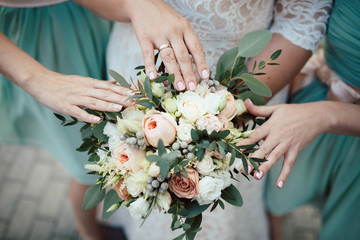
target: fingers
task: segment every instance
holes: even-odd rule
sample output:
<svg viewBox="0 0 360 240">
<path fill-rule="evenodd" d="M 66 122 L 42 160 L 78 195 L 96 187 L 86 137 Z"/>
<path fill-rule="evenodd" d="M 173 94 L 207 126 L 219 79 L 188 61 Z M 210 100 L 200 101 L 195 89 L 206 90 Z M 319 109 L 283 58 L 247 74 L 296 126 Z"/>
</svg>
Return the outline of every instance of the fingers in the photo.
<svg viewBox="0 0 360 240">
<path fill-rule="evenodd" d="M 279 105 L 271 106 L 257 106 L 252 103 L 250 99 L 246 99 L 245 102 L 246 109 L 252 114 L 252 115 L 262 117 L 270 117 L 273 112 L 273 111 L 277 109 Z"/>
<path fill-rule="evenodd" d="M 169 74 L 174 74 L 175 76 L 175 81 L 174 85 L 177 90 L 181 91 L 185 90 L 186 87 L 185 82 L 182 76 L 178 67 L 176 58 L 174 52 L 172 48 L 166 48 L 160 51 L 160 55 L 167 70 Z"/>
<path fill-rule="evenodd" d="M 111 103 L 101 100 L 91 97 L 79 97 L 71 104 L 75 106 L 80 106 L 82 107 L 100 111 L 111 112 L 119 112 L 123 107 L 122 105 Z"/>
<path fill-rule="evenodd" d="M 69 113 L 67 113 L 67 114 L 76 118 L 79 120 L 90 123 L 99 123 L 101 120 L 101 118 L 99 117 L 88 113 L 84 110 L 78 107 L 74 106 L 69 109 Z"/>
<path fill-rule="evenodd" d="M 173 45 L 173 49 L 176 57 L 177 63 L 178 63 L 187 89 L 193 92 L 196 88 L 197 82 L 193 71 L 191 58 L 187 49 L 183 41 L 175 41 Z"/>
<path fill-rule="evenodd" d="M 196 67 L 198 72 L 201 77 L 201 78 L 205 79 L 209 78 L 210 74 L 210 72 L 205 58 L 205 54 L 202 46 L 199 40 L 192 30 L 190 33 L 185 34 L 184 38 L 187 47 L 195 62 Z"/>
<path fill-rule="evenodd" d="M 268 135 L 269 131 L 268 131 L 266 123 L 261 126 L 256 128 L 253 133 L 251 133 L 249 137 L 243 139 L 238 142 L 237 146 L 246 145 L 254 144 L 255 143 L 263 139 Z"/>
<path fill-rule="evenodd" d="M 287 178 L 289 175 L 292 167 L 295 161 L 298 154 L 298 151 L 297 151 L 293 149 L 289 151 L 286 154 L 284 159 L 282 168 L 278 178 L 276 182 L 276 186 L 279 188 L 282 188 L 287 179 Z"/>
<path fill-rule="evenodd" d="M 133 104 L 133 101 L 126 101 L 126 100 L 129 96 L 120 95 L 106 90 L 98 89 L 90 89 L 90 90 L 85 93 L 87 93 L 86 95 L 87 97 L 91 97 L 99 100 L 108 102 L 113 104 L 113 109 L 119 111 L 121 108 L 121 106 L 129 107 L 130 106 Z"/>
<path fill-rule="evenodd" d="M 155 65 L 154 52 L 154 48 L 152 43 L 147 41 L 142 41 L 138 42 L 140 43 L 142 53 L 144 61 L 145 71 L 150 80 L 154 80 L 157 76 L 157 73 Z"/>
</svg>

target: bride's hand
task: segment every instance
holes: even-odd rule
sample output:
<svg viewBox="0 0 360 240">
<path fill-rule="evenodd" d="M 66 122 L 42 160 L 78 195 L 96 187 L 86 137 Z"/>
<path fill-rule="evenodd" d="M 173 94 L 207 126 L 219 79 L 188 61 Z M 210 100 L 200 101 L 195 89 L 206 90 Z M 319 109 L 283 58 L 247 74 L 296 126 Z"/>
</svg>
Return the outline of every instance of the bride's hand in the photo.
<svg viewBox="0 0 360 240">
<path fill-rule="evenodd" d="M 55 111 L 63 114 L 70 115 L 80 120 L 91 123 L 98 123 L 101 119 L 94 115 L 88 113 L 81 108 L 87 108 L 101 111 L 114 112 L 120 111 L 122 107 L 131 105 L 131 102 L 125 100 L 132 95 L 132 91 L 117 85 L 113 82 L 102 81 L 91 78 L 73 75 L 65 75 L 53 72 L 47 69 L 45 69 L 31 76 L 31 78 L 22 85 L 23 89 L 45 106 Z"/>
<path fill-rule="evenodd" d="M 162 45 L 170 44 L 171 47 L 167 47 L 160 51 L 160 55 L 169 74 L 175 73 L 175 87 L 179 90 L 195 90 L 197 83 L 193 71 L 191 58 L 189 54 L 191 54 L 195 62 L 197 70 L 201 78 L 209 78 L 209 71 L 202 46 L 199 40 L 193 31 L 189 22 L 162 0 L 148 0 L 134 1 L 130 0 L 125 4 L 132 22 L 136 35 L 141 47 L 147 76 L 153 80 L 156 76 L 156 71 L 154 59 L 154 49 L 158 49 Z"/>
<path fill-rule="evenodd" d="M 253 144 L 261 140 L 265 140 L 260 145 L 258 150 L 253 153 L 251 157 L 258 158 L 262 158 L 266 157 L 268 161 L 265 162 L 259 166 L 259 172 L 254 173 L 254 177 L 259 180 L 267 173 L 282 156 L 284 156 L 283 166 L 275 184 L 281 189 L 289 174 L 299 152 L 312 142 L 316 137 L 327 130 L 331 124 L 329 120 L 326 107 L 320 102 L 297 104 L 283 104 L 272 106 L 255 106 L 249 99 L 245 101 L 246 107 L 251 114 L 262 117 L 270 117 L 263 125 L 256 128 L 254 132 L 247 138 L 239 142 L 239 145 Z"/>
</svg>

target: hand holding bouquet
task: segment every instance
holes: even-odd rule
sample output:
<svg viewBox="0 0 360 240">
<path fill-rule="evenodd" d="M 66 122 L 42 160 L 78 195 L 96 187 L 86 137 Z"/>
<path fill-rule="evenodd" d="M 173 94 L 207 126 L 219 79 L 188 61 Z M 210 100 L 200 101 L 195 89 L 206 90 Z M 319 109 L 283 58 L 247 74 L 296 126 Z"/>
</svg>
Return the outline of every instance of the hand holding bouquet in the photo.
<svg viewBox="0 0 360 240">
<path fill-rule="evenodd" d="M 281 50 L 276 51 L 267 62 L 255 63 L 252 72 L 247 73 L 245 61 L 247 57 L 253 57 L 263 49 L 271 39 L 271 33 L 267 31 L 256 31 L 246 35 L 239 43 L 239 48 L 232 49 L 222 55 L 218 63 L 215 77 L 201 81 L 195 91 L 178 92 L 174 87 L 174 76 L 166 74 L 162 63 L 158 71 L 160 76 L 152 82 L 143 72 L 143 66 L 138 67 L 140 79 L 130 85 L 123 77 L 114 71 L 109 71 L 119 84 L 130 89 L 135 94 L 128 99 L 135 104 L 116 113 L 111 113 L 88 110 L 103 119 L 100 124 L 85 124 L 81 130 L 84 142 L 78 151 L 88 151 L 90 164 L 84 166 L 99 176 L 99 180 L 85 193 L 84 208 L 89 210 L 105 198 L 104 205 L 104 218 L 108 217 L 123 204 L 127 207 L 133 217 L 146 219 L 154 208 L 172 215 L 171 230 L 183 228 L 184 233 L 176 239 L 194 239 L 197 232 L 201 230 L 202 212 L 211 207 L 211 212 L 218 206 L 225 208 L 224 201 L 236 206 L 242 206 L 242 198 L 240 192 L 231 182 L 239 172 L 246 177 L 249 163 L 257 170 L 257 164 L 266 160 L 248 157 L 255 149 L 257 145 L 237 146 L 238 142 L 250 134 L 256 123 L 262 123 L 260 119 L 247 115 L 243 100 L 250 97 L 255 103 L 263 103 L 263 96 L 271 96 L 271 92 L 262 82 L 255 78 L 266 65 L 275 65 L 274 61 L 280 54 Z M 68 124 L 62 116 L 57 115 L 65 125 L 78 123 L 76 119 Z M 242 128 L 235 127 L 241 121 Z M 112 189 L 106 193 L 106 187 Z"/>
</svg>

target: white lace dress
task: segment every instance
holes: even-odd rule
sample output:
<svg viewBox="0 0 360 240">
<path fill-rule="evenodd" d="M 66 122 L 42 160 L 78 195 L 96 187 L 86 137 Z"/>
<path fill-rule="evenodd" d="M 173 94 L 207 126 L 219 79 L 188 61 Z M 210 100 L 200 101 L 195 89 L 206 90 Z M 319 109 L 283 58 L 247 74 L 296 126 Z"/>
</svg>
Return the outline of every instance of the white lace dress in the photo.
<svg viewBox="0 0 360 240">
<path fill-rule="evenodd" d="M 190 22 L 196 34 L 202 43 L 210 69 L 214 69 L 217 61 L 223 52 L 236 46 L 240 38 L 249 31 L 270 28 L 272 32 L 280 33 L 295 44 L 309 50 L 315 50 L 325 32 L 328 13 L 331 7 L 331 0 L 298 1 L 290 0 L 281 0 L 277 1 L 267 0 L 166 0 L 170 5 Z M 203 213 L 202 231 L 197 235 L 197 239 L 218 239 L 227 240 L 244 239 L 248 240 L 255 239 L 268 239 L 269 232 L 267 220 L 262 200 L 263 182 L 254 180 L 248 181 L 241 174 L 238 178 L 241 182 L 235 183 L 243 196 L 244 204 L 241 208 L 234 207 L 227 204 L 224 211 L 219 207 L 212 213 L 207 212 Z M 108 67 L 119 72 L 128 79 L 135 76 L 136 72 L 133 68 L 143 63 L 140 47 L 130 23 L 115 23 L 108 47 Z M 179 231 L 174 233 L 170 229 L 171 217 L 154 211 L 140 229 L 141 221 L 137 221 L 131 218 L 126 209 L 122 209 L 112 218 L 111 223 L 122 224 L 130 240 L 147 239 L 147 240 L 172 239 L 179 235 Z"/>
</svg>

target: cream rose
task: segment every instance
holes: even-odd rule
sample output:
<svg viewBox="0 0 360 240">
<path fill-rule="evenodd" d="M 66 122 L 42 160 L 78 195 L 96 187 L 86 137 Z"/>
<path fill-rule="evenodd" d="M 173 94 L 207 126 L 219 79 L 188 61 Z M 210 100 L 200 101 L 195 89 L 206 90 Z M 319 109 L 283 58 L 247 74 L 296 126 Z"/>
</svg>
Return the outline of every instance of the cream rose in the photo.
<svg viewBox="0 0 360 240">
<path fill-rule="evenodd" d="M 225 130 L 228 129 L 229 125 L 229 121 L 226 117 L 222 115 L 219 115 L 217 116 L 219 120 L 222 124 L 222 126 L 221 130 Z"/>
<path fill-rule="evenodd" d="M 194 129 L 194 127 L 191 123 L 183 121 L 183 122 L 180 123 L 177 128 L 177 137 L 182 141 L 189 143 L 192 141 L 191 132 L 192 129 Z"/>
<path fill-rule="evenodd" d="M 146 193 L 147 187 L 146 189 L 147 184 L 148 184 L 146 180 L 149 175 L 143 172 L 145 171 L 141 170 L 140 171 L 124 179 L 125 185 L 129 194 L 134 197 L 138 197 L 140 193 Z"/>
<path fill-rule="evenodd" d="M 196 126 L 199 130 L 203 130 L 206 129 L 208 133 L 209 134 L 210 134 L 214 131 L 219 132 L 223 127 L 223 123 L 220 122 L 219 118 L 213 115 L 209 114 L 206 115 L 200 118 L 196 121 Z"/>
<path fill-rule="evenodd" d="M 225 116 L 228 120 L 232 120 L 236 115 L 237 111 L 237 107 L 235 101 L 235 100 L 232 94 L 226 91 L 228 90 L 225 89 L 221 89 L 217 91 L 216 94 L 223 95 L 221 94 L 227 93 L 227 103 L 225 108 L 221 111 L 219 115 L 221 115 Z"/>
<path fill-rule="evenodd" d="M 220 114 L 219 113 L 219 106 L 221 98 L 221 95 L 220 95 L 213 93 L 208 93 L 205 98 L 205 101 L 207 105 L 207 113 L 214 115 Z"/>
<path fill-rule="evenodd" d="M 145 217 L 149 210 L 150 206 L 150 204 L 145 198 L 141 197 L 136 200 L 137 201 L 132 202 L 128 208 L 129 211 L 132 217 L 139 219 Z"/>
<path fill-rule="evenodd" d="M 156 201 L 159 208 L 162 209 L 167 212 L 169 210 L 170 206 L 170 205 L 172 201 L 170 193 L 166 191 L 167 192 L 165 192 L 161 194 L 157 194 L 157 196 Z"/>
<path fill-rule="evenodd" d="M 194 92 L 188 91 L 186 92 L 181 94 L 177 99 L 177 104 L 178 110 L 182 115 L 183 117 L 187 119 L 191 122 L 193 123 L 198 119 L 204 115 L 206 114 L 207 109 L 205 100 L 196 93 Z"/>
<path fill-rule="evenodd" d="M 195 163 L 195 167 L 198 172 L 202 175 L 208 175 L 215 169 L 215 165 L 214 165 L 212 157 L 211 157 L 207 152 L 202 160 L 203 161 L 198 161 Z"/>
<path fill-rule="evenodd" d="M 230 186 L 231 184 L 231 176 L 228 170 L 218 170 L 213 172 L 209 175 L 212 177 L 219 179 L 223 182 L 223 185 L 221 189 L 222 190 Z"/>
<path fill-rule="evenodd" d="M 223 182 L 221 179 L 215 178 L 208 176 L 204 176 L 199 182 L 199 192 L 198 196 L 196 200 L 198 201 L 199 205 L 203 205 L 212 203 L 212 202 L 220 197 L 222 188 L 223 186 Z"/>
<path fill-rule="evenodd" d="M 166 98 L 161 104 L 164 109 L 168 112 L 171 113 L 175 113 L 177 110 L 177 100 L 174 98 Z"/>
<path fill-rule="evenodd" d="M 121 142 L 118 147 L 112 150 L 112 157 L 117 160 L 117 164 L 120 169 L 130 171 L 134 173 L 138 172 L 141 168 L 141 162 L 145 159 L 146 155 L 145 156 L 145 151 L 134 149 L 124 142 Z"/>
<path fill-rule="evenodd" d="M 123 201 L 128 201 L 130 198 L 131 197 L 127 190 L 126 186 L 124 182 L 124 180 L 122 177 L 114 187 L 114 189 L 117 193 L 120 199 L 125 200 Z"/>
<path fill-rule="evenodd" d="M 169 146 L 175 141 L 177 124 L 175 120 L 169 113 L 165 113 L 152 110 L 147 113 L 144 118 L 142 123 L 145 136 L 146 140 L 148 141 L 151 146 L 157 147 L 159 138 L 160 140 L 161 138 L 165 146 Z"/>
<path fill-rule="evenodd" d="M 181 198 L 185 198 L 189 199 L 196 198 L 199 192 L 199 176 L 198 172 L 193 169 L 189 168 L 185 168 L 187 173 L 188 177 L 187 179 L 181 172 L 181 178 L 174 174 L 173 174 L 170 182 L 169 183 L 169 190 L 175 194 L 177 196 Z"/>
</svg>

